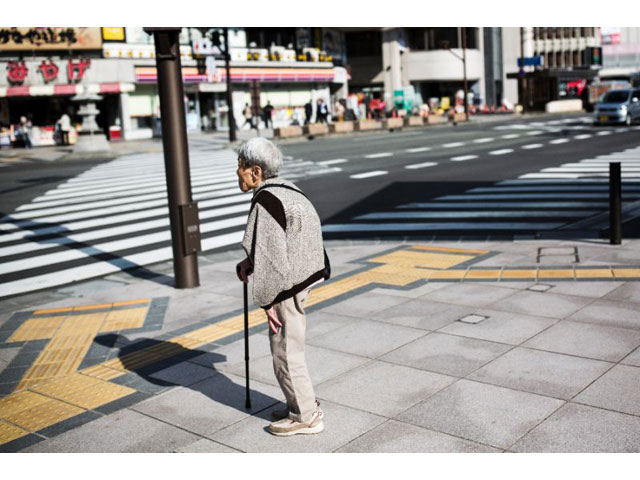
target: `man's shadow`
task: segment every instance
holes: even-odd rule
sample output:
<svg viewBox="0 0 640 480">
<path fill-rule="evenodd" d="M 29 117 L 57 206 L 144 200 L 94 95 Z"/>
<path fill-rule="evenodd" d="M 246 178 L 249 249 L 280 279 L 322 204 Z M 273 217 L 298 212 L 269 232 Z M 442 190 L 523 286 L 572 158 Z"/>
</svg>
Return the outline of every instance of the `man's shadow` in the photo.
<svg viewBox="0 0 640 480">
<path fill-rule="evenodd" d="M 250 410 L 245 407 L 246 391 L 245 386 L 234 383 L 221 371 L 215 368 L 216 364 L 226 361 L 226 356 L 213 352 L 187 349 L 176 343 L 148 338 L 131 341 L 119 334 L 104 334 L 95 338 L 95 342 L 106 347 L 118 349 L 118 357 L 126 370 L 136 374 L 142 379 L 153 385 L 167 388 L 181 386 L 202 393 L 216 402 L 246 413 L 256 413 L 259 418 L 267 418 L 271 407 L 279 403 L 279 400 L 255 390 L 250 390 L 250 395 L 252 406 Z M 218 374 L 202 380 L 192 380 L 186 378 L 175 381 L 166 381 L 154 376 L 157 372 L 204 355 Z M 128 354 L 155 347 L 163 351 L 171 350 L 170 356 L 143 367 L 139 367 L 139 357 Z M 207 380 L 216 377 L 215 388 Z M 198 362 L 193 365 L 203 365 Z"/>
</svg>

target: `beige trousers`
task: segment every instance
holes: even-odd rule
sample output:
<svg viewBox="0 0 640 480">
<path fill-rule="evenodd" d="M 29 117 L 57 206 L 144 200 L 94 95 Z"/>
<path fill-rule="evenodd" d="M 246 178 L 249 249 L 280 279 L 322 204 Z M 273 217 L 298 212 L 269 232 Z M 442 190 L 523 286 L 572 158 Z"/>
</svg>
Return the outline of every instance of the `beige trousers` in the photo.
<svg viewBox="0 0 640 480">
<path fill-rule="evenodd" d="M 273 359 L 274 373 L 285 396 L 290 413 L 289 418 L 298 422 L 307 422 L 311 420 L 316 409 L 316 401 L 314 391 L 305 361 L 305 342 L 306 320 L 304 309 L 305 302 L 310 290 L 304 290 L 295 296 L 274 305 L 274 309 L 278 318 L 282 325 L 276 334 L 269 330 L 270 345 Z"/>
</svg>

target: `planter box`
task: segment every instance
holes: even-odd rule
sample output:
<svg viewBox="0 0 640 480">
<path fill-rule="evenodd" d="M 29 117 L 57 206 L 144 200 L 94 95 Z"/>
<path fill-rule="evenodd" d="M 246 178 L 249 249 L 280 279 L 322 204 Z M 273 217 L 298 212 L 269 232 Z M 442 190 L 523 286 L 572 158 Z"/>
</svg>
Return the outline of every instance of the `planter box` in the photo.
<svg viewBox="0 0 640 480">
<path fill-rule="evenodd" d="M 384 128 L 389 129 L 396 129 L 403 128 L 404 124 L 403 118 L 388 118 L 383 121 Z"/>
<path fill-rule="evenodd" d="M 354 122 L 350 121 L 341 122 L 333 123 L 329 125 L 329 131 L 332 133 L 345 133 L 354 131 Z"/>
<path fill-rule="evenodd" d="M 369 130 L 373 130 L 381 128 L 381 122 L 380 122 L 376 120 L 372 120 L 366 119 L 368 120 L 361 120 L 356 123 L 356 130 L 358 131 Z"/>
<path fill-rule="evenodd" d="M 287 127 L 280 127 L 274 129 L 274 136 L 277 138 L 285 138 L 301 136 L 303 135 L 302 127 L 298 126 L 291 126 Z"/>
<path fill-rule="evenodd" d="M 417 116 L 412 116 L 408 117 L 404 117 L 404 126 L 423 126 L 424 124 L 423 117 Z"/>
<path fill-rule="evenodd" d="M 443 116 L 437 115 L 430 115 L 424 119 L 425 123 L 430 124 L 437 124 L 446 123 L 447 119 Z"/>
<path fill-rule="evenodd" d="M 329 133 L 329 125 L 322 123 L 318 123 L 316 124 L 310 124 L 303 127 L 303 133 L 306 135 L 323 135 Z"/>
</svg>

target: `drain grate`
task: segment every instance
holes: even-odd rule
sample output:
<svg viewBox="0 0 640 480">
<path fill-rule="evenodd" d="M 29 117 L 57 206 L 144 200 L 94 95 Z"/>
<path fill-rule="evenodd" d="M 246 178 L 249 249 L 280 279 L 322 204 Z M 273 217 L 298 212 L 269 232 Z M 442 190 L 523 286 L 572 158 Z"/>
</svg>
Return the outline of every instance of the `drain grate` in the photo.
<svg viewBox="0 0 640 480">
<path fill-rule="evenodd" d="M 463 323 L 472 324 L 477 324 L 489 318 L 488 316 L 484 316 L 476 314 L 470 314 L 458 320 L 459 321 Z"/>
<path fill-rule="evenodd" d="M 537 251 L 536 261 L 538 264 L 543 263 L 552 263 L 556 264 L 561 263 L 565 264 L 568 263 L 579 263 L 580 261 L 577 247 L 539 247 Z"/>
</svg>

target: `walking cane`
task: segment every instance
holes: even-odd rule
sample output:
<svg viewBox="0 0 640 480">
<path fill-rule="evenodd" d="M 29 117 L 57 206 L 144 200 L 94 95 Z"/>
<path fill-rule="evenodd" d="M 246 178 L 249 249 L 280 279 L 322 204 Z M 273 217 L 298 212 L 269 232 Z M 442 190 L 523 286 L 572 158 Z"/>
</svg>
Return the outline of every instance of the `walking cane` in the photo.
<svg viewBox="0 0 640 480">
<path fill-rule="evenodd" d="M 246 403 L 245 405 L 246 409 L 251 409 L 250 392 L 249 381 L 249 350 L 248 327 L 248 288 L 247 283 L 243 282 L 243 289 L 244 311 L 244 329 L 245 351 L 245 359 L 246 381 Z"/>
</svg>

